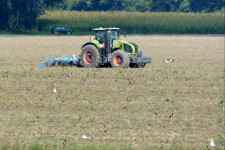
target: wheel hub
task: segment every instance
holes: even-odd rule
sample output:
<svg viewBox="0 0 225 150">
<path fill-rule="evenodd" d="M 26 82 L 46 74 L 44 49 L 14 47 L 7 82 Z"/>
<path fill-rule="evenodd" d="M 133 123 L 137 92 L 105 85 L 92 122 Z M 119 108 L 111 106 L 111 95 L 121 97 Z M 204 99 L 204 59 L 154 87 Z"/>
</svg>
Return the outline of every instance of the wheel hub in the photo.
<svg viewBox="0 0 225 150">
<path fill-rule="evenodd" d="M 120 55 L 116 55 L 113 60 L 113 63 L 117 66 L 121 66 L 122 64 L 122 57 Z"/>
<path fill-rule="evenodd" d="M 92 53 L 88 53 L 86 57 L 87 62 L 92 63 L 93 61 L 93 54 Z"/>
<path fill-rule="evenodd" d="M 122 59 L 120 58 L 119 59 L 118 57 L 117 62 L 119 65 L 122 61 Z"/>
<path fill-rule="evenodd" d="M 92 64 L 94 60 L 94 55 L 92 51 L 86 51 L 84 55 L 84 60 L 86 64 Z"/>
</svg>

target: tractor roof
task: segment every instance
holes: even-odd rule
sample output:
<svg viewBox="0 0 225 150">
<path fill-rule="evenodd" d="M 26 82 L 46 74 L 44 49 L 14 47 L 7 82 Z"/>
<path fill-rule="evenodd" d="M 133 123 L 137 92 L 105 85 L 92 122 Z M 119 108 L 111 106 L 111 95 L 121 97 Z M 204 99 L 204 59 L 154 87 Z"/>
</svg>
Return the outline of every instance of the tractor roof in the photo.
<svg viewBox="0 0 225 150">
<path fill-rule="evenodd" d="M 102 27 L 93 29 L 95 31 L 104 31 L 117 30 L 117 31 L 121 29 L 119 28 L 103 28 Z"/>
</svg>

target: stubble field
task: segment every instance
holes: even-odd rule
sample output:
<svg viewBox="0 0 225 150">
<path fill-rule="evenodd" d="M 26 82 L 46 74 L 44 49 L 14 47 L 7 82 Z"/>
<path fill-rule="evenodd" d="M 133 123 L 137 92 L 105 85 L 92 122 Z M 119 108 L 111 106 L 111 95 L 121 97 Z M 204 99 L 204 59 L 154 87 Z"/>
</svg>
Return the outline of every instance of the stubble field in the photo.
<svg viewBox="0 0 225 150">
<path fill-rule="evenodd" d="M 191 35 L 169 36 L 158 35 L 150 36 L 129 36 L 125 39 L 136 43 L 146 56 L 152 57 L 152 63 L 143 68 L 138 69 L 90 68 L 64 67 L 39 68 L 38 63 L 45 60 L 45 56 L 55 56 L 79 54 L 81 45 L 89 40 L 89 36 L 18 36 L 0 35 L 0 141 L 0 148 L 16 148 L 41 147 L 45 149 L 166 149 L 205 149 L 212 137 L 218 149 L 223 149 L 224 145 L 224 37 L 212 35 L 204 36 Z M 175 62 L 168 64 L 164 62 L 171 57 Z M 92 139 L 82 139 L 84 134 Z M 107 126 L 107 133 L 102 129 Z M 58 92 L 53 92 L 54 87 Z M 157 109 L 158 115 L 154 114 Z"/>
</svg>

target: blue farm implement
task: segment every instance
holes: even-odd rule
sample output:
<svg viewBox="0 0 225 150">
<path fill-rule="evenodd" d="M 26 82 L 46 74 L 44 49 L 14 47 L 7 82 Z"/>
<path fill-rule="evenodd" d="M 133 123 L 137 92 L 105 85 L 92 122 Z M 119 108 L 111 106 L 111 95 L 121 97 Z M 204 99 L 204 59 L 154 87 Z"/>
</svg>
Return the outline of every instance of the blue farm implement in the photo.
<svg viewBox="0 0 225 150">
<path fill-rule="evenodd" d="M 61 56 L 63 57 L 55 57 L 51 58 L 47 57 L 45 58 L 45 62 L 41 62 L 39 63 L 39 67 L 49 67 L 61 65 L 62 66 L 70 65 L 73 66 L 71 65 L 79 66 L 80 62 L 80 55 L 75 55 L 67 57 L 66 56 L 66 55 Z"/>
</svg>

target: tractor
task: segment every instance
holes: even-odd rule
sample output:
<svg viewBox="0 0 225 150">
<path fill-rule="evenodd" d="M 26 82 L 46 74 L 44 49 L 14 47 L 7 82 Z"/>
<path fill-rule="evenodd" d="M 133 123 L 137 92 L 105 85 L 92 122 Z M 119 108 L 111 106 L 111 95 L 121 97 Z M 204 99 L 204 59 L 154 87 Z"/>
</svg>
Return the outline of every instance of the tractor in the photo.
<svg viewBox="0 0 225 150">
<path fill-rule="evenodd" d="M 151 58 L 149 57 L 144 57 L 143 52 L 138 50 L 138 46 L 134 43 L 126 41 L 120 40 L 119 41 L 120 32 L 120 28 L 100 28 L 102 27 L 93 29 L 96 33 L 95 37 L 91 37 L 90 42 L 85 43 L 82 47 L 81 55 L 81 59 L 80 61 L 82 66 L 85 67 L 104 67 L 104 66 L 108 67 L 108 66 L 117 68 L 140 67 L 145 67 L 146 63 L 151 63 Z"/>
</svg>

